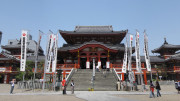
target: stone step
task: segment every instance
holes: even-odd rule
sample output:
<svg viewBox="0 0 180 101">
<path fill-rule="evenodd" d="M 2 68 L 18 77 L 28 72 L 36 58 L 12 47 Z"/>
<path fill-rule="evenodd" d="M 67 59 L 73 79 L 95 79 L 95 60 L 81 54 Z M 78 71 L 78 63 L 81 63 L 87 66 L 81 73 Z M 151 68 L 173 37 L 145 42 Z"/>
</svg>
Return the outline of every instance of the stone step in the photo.
<svg viewBox="0 0 180 101">
<path fill-rule="evenodd" d="M 112 91 L 116 90 L 116 80 L 113 73 L 111 72 L 106 72 L 106 79 L 104 76 L 103 72 L 96 72 L 95 77 L 94 86 L 94 90 L 96 91 L 100 90 L 98 91 Z M 92 76 L 92 72 L 93 72 L 90 68 L 89 70 L 87 69 L 80 69 L 76 71 L 72 77 L 71 80 L 74 80 L 75 86 L 75 90 L 86 91 L 91 88 L 93 87 L 92 80 L 91 82 Z M 67 90 L 71 90 L 70 81 L 67 87 Z"/>
</svg>

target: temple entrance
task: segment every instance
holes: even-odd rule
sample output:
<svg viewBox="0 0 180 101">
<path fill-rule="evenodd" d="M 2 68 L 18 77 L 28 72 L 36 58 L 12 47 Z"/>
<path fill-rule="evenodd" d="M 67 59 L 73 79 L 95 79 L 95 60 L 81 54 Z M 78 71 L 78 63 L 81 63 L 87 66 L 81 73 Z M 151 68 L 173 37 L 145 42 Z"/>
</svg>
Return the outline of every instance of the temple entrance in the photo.
<svg viewBox="0 0 180 101">
<path fill-rule="evenodd" d="M 80 58 L 80 68 L 82 69 L 86 69 L 86 64 L 87 58 Z"/>
<path fill-rule="evenodd" d="M 90 69 L 93 69 L 93 58 L 91 58 L 90 59 Z M 97 65 L 97 58 L 94 58 L 95 59 L 95 69 Z"/>
<path fill-rule="evenodd" d="M 0 78 L 0 83 L 4 83 L 4 75 L 1 75 Z"/>
<path fill-rule="evenodd" d="M 102 58 L 100 59 L 101 61 L 101 67 L 102 69 L 106 69 L 106 64 L 107 58 Z"/>
</svg>

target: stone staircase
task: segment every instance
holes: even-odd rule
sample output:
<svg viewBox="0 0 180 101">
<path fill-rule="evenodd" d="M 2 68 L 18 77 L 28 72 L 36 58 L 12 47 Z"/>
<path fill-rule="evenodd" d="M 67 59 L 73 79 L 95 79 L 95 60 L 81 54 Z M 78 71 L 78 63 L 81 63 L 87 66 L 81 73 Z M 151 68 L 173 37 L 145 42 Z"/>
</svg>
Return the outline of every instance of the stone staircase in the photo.
<svg viewBox="0 0 180 101">
<path fill-rule="evenodd" d="M 71 88 L 70 84 L 71 80 L 74 80 L 75 86 L 75 91 L 88 91 L 88 88 L 92 88 L 93 86 L 92 81 L 91 83 L 92 75 L 93 70 L 91 69 L 79 69 L 79 70 L 75 72 L 70 81 L 67 87 L 67 90 L 71 90 Z M 106 78 L 103 73 L 104 72 L 96 72 L 96 74 L 94 84 L 94 90 L 97 91 L 115 91 L 116 89 L 116 80 L 114 74 L 111 72 L 106 72 Z"/>
</svg>

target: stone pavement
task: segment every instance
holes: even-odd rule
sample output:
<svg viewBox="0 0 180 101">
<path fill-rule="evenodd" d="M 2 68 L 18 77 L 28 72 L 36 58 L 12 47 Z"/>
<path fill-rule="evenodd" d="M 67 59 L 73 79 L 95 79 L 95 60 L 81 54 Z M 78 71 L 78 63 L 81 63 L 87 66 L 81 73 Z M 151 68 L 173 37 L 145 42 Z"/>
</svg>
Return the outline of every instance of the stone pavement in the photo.
<svg viewBox="0 0 180 101">
<path fill-rule="evenodd" d="M 67 91 L 67 95 L 72 95 L 77 97 L 78 98 L 83 99 L 89 101 L 139 101 L 137 100 L 133 100 L 126 98 L 118 97 L 114 95 L 149 95 L 149 92 L 135 92 L 119 91 L 75 91 L 75 94 L 71 94 L 71 92 L 69 91 Z M 60 92 L 61 91 L 57 92 L 50 91 L 48 92 L 29 92 L 31 93 L 26 92 L 16 93 L 12 94 L 6 93 L 0 93 L 0 97 L 2 95 L 13 95 L 15 96 L 18 95 L 16 96 L 21 95 L 55 95 L 59 96 L 57 95 L 62 95 L 62 91 Z M 167 95 L 178 94 L 175 92 L 161 92 L 162 95 L 169 94 Z"/>
</svg>

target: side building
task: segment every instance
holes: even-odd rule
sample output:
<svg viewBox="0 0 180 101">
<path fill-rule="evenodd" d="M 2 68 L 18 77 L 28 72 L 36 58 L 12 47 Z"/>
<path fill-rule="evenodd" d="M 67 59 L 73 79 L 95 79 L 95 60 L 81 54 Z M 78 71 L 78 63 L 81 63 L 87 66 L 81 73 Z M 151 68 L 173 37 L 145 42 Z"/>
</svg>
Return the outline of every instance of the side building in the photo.
<svg viewBox="0 0 180 101">
<path fill-rule="evenodd" d="M 0 79 L 0 83 L 9 83 L 9 81 L 15 77 L 18 72 L 19 74 L 18 68 L 20 68 L 21 51 L 21 41 L 16 39 L 12 39 L 14 40 L 8 40 L 8 44 L 3 46 L 3 45 L 1 46 L 2 50 L 2 52 L 0 54 L 0 75 L 1 75 Z M 30 57 L 34 56 L 36 50 L 37 42 L 33 40 L 32 41 L 32 37 L 29 33 L 28 35 L 27 42 L 27 61 L 29 58 Z M 39 56 L 43 56 L 44 55 L 43 52 L 42 48 L 40 46 L 39 52 Z"/>
</svg>

